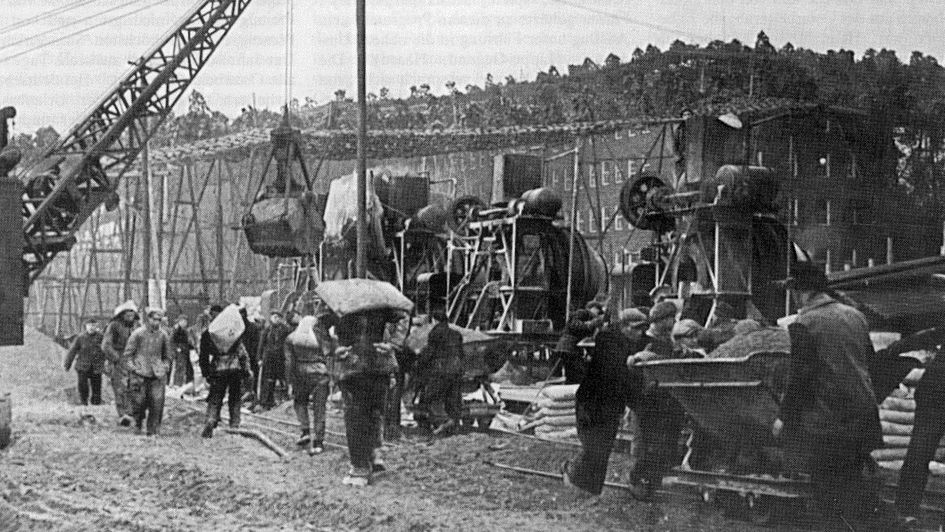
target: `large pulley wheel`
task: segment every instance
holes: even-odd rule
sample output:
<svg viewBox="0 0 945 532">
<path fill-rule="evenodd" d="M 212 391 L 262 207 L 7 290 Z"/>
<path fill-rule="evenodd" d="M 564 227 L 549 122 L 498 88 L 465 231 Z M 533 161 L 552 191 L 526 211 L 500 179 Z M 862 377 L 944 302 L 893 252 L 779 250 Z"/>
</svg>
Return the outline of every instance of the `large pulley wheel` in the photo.
<svg viewBox="0 0 945 532">
<path fill-rule="evenodd" d="M 658 199 L 663 195 L 671 193 L 672 189 L 657 176 L 650 174 L 642 174 L 633 180 L 626 183 L 621 190 L 620 197 L 620 207 L 621 213 L 630 224 L 638 229 L 651 230 L 661 233 L 671 231 L 675 226 L 674 218 L 658 207 Z"/>
<path fill-rule="evenodd" d="M 482 200 L 475 196 L 463 196 L 456 199 L 452 202 L 450 206 L 448 223 L 453 230 L 457 232 L 462 232 L 471 220 L 472 221 L 485 206 Z"/>
</svg>

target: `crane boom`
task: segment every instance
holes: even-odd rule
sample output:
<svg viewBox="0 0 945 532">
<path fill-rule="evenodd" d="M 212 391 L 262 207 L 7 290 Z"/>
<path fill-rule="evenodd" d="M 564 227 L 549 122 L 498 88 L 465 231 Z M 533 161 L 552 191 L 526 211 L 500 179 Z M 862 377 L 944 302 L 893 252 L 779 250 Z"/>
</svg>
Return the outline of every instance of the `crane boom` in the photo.
<svg viewBox="0 0 945 532">
<path fill-rule="evenodd" d="M 34 281 L 59 252 L 69 250 L 75 242 L 75 234 L 88 217 L 115 192 L 122 176 L 131 166 L 138 155 L 252 0 L 202 0 L 184 17 L 183 21 L 146 54 L 137 60 L 127 74 L 27 173 L 30 177 L 44 176 L 49 184 L 46 188 L 30 187 L 23 200 L 24 274 L 27 283 Z"/>
</svg>

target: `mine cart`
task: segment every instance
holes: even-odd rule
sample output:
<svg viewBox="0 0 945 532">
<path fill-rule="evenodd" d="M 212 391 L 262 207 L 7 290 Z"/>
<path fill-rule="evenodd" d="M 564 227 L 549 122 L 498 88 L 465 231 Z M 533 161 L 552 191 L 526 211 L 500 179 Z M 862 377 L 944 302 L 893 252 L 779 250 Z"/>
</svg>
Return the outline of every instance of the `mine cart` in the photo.
<svg viewBox="0 0 945 532">
<path fill-rule="evenodd" d="M 780 401 L 786 388 L 790 354 L 782 352 L 754 352 L 742 358 L 679 359 L 648 362 L 642 365 L 645 374 L 671 393 L 698 428 L 687 443 L 687 451 L 682 463 L 666 482 L 697 487 L 705 500 L 719 499 L 742 506 L 753 521 L 769 521 L 776 511 L 804 501 L 811 493 L 809 481 L 802 475 L 786 476 L 783 451 L 771 433 L 771 427 L 778 414 Z"/>
</svg>

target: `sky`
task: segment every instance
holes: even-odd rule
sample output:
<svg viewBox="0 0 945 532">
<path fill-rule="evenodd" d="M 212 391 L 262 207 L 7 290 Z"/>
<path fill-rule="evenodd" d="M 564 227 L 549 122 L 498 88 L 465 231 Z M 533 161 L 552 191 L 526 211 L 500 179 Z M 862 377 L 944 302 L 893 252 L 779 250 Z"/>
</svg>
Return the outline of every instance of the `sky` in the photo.
<svg viewBox="0 0 945 532">
<path fill-rule="evenodd" d="M 471 83 L 481 86 L 488 72 L 498 81 L 507 75 L 530 80 L 553 64 L 562 72 L 587 56 L 600 63 L 611 52 L 627 60 L 634 49 L 652 43 L 664 49 L 676 39 L 703 45 L 714 39 L 752 42 L 763 29 L 777 48 L 786 42 L 818 51 L 844 48 L 860 54 L 868 48 L 895 50 L 903 61 L 916 49 L 941 59 L 945 53 L 939 22 L 945 19 L 945 1 L 849 0 L 828 2 L 812 0 L 663 0 L 657 1 L 603 0 L 367 0 L 367 90 L 373 93 L 386 86 L 394 97 L 409 95 L 409 86 L 428 83 L 436 95 L 445 92 L 444 84 L 452 80 L 461 88 Z M 49 124 L 62 133 L 82 117 L 127 70 L 129 62 L 146 52 L 194 6 L 194 0 L 1 0 L 6 8 L 0 26 L 0 106 L 12 105 L 19 109 L 14 132 L 31 132 Z M 286 31 L 287 10 L 292 12 L 292 71 L 290 91 L 294 98 L 312 97 L 319 103 L 330 100 L 338 88 L 353 96 L 356 84 L 355 2 L 332 0 L 253 0 L 191 87 L 205 94 L 211 107 L 233 117 L 247 104 L 277 109 L 285 99 Z M 174 111 L 186 112 L 185 98 Z M 60 13 L 36 17 L 60 7 Z"/>
</svg>

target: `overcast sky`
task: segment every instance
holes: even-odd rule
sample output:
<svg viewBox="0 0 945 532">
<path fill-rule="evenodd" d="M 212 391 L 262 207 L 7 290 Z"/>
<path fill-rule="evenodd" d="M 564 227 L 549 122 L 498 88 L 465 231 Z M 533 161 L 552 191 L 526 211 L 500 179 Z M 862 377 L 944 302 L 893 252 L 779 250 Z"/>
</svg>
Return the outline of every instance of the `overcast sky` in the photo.
<svg viewBox="0 0 945 532">
<path fill-rule="evenodd" d="M 500 81 L 508 74 L 529 80 L 553 63 L 560 71 L 588 56 L 599 62 L 611 51 L 627 60 L 634 49 L 652 43 L 664 49 L 676 38 L 705 45 L 711 39 L 753 41 L 759 30 L 764 30 L 777 48 L 786 42 L 819 51 L 846 48 L 861 54 L 866 48 L 893 48 L 905 61 L 914 49 L 942 58 L 944 44 L 940 22 L 945 19 L 945 2 L 872 0 L 828 2 L 809 0 L 664 0 L 647 2 L 624 0 L 477 0 L 470 2 L 439 0 L 368 0 L 368 91 L 388 86 L 393 96 L 406 96 L 410 86 L 429 82 L 435 93 L 442 93 L 446 82 L 482 84 L 487 72 Z M 127 63 L 144 53 L 194 5 L 194 0 L 1 0 L 6 8 L 0 24 L 0 104 L 18 107 L 17 131 L 30 132 L 46 124 L 64 133 L 127 70 Z M 255 97 L 258 106 L 276 108 L 284 99 L 286 0 L 254 0 L 192 86 L 206 95 L 212 107 L 232 117 Z M 355 1 L 290 0 L 294 6 L 294 31 L 292 92 L 295 97 L 313 96 L 319 103 L 331 99 L 334 91 L 343 87 L 353 96 L 355 84 Z M 147 6 L 145 10 L 47 46 L 43 44 Z M 53 9 L 79 4 L 83 6 L 32 22 L 28 19 Z M 38 50 L 10 58 L 38 45 Z"/>
</svg>

